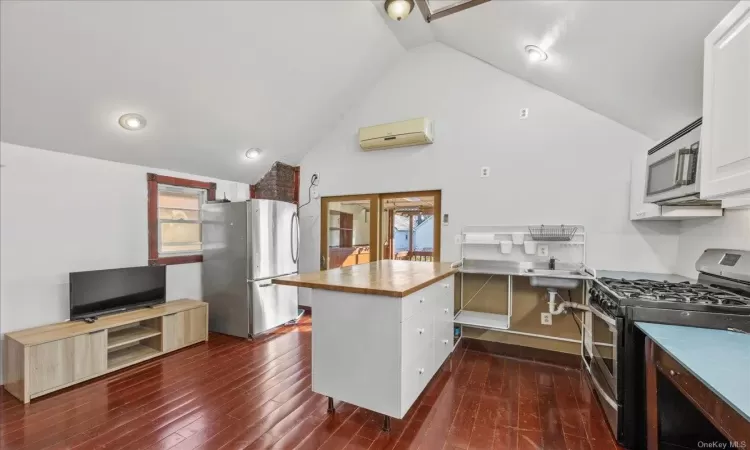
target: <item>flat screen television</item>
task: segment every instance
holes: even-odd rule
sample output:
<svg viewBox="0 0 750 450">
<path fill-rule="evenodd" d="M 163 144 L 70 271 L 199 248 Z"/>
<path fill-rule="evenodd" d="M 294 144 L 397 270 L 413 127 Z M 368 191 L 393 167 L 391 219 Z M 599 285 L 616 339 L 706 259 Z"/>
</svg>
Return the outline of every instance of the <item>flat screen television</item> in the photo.
<svg viewBox="0 0 750 450">
<path fill-rule="evenodd" d="M 70 273 L 69 279 L 70 293 L 70 320 L 80 319 L 145 307 L 165 302 L 166 284 L 166 266 L 146 266 L 137 267 L 103 270 Z"/>
</svg>

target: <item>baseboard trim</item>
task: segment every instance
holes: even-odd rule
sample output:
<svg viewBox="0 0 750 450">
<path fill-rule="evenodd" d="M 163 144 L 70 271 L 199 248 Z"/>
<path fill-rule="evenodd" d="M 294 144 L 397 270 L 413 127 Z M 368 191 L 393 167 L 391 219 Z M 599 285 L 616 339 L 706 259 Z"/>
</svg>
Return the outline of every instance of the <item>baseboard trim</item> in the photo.
<svg viewBox="0 0 750 450">
<path fill-rule="evenodd" d="M 461 339 L 462 347 L 470 350 L 510 357 L 538 362 L 579 369 L 581 364 L 581 359 L 580 355 L 522 346 L 504 343 L 464 337 Z"/>
</svg>

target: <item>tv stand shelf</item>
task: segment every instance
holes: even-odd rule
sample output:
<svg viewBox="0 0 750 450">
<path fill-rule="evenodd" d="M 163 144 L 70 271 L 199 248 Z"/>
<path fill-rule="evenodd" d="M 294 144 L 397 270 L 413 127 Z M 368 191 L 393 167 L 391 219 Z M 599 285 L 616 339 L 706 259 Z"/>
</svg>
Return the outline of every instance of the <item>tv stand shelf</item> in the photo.
<svg viewBox="0 0 750 450">
<path fill-rule="evenodd" d="M 147 360 L 187 346 L 208 340 L 208 304 L 195 300 L 176 300 L 153 307 L 99 317 L 93 324 L 80 321 L 69 321 L 5 334 L 3 362 L 5 389 L 14 396 L 26 404 L 32 399 Z"/>
<path fill-rule="evenodd" d="M 116 331 L 110 331 L 108 334 L 108 349 L 111 351 L 130 344 L 139 342 L 141 340 L 161 335 L 161 331 L 157 329 L 153 329 L 145 326 L 137 325 L 136 326 L 124 328 Z"/>
<path fill-rule="evenodd" d="M 110 351 L 107 356 L 107 366 L 109 370 L 114 370 L 134 364 L 143 361 L 159 354 L 159 350 L 153 348 L 142 344 L 137 344 L 135 345 Z"/>
</svg>

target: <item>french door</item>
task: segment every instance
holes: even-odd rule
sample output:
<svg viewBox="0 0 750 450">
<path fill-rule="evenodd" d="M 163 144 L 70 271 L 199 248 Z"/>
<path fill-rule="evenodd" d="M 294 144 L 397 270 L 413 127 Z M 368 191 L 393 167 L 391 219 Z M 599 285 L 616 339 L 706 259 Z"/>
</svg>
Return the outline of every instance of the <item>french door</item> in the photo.
<svg viewBox="0 0 750 450">
<path fill-rule="evenodd" d="M 441 191 L 416 191 L 409 192 L 323 197 L 321 203 L 321 247 L 320 269 L 325 270 L 339 268 L 384 259 L 419 261 L 440 261 L 441 224 Z"/>
</svg>

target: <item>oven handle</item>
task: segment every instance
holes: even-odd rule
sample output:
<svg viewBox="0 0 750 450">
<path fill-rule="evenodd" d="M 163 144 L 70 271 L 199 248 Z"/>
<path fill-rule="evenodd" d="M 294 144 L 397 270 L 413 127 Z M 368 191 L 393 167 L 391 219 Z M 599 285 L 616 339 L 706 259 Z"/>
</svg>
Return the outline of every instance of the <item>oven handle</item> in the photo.
<svg viewBox="0 0 750 450">
<path fill-rule="evenodd" d="M 610 325 L 616 327 L 617 323 L 615 319 L 609 316 L 596 305 L 591 304 L 589 307 L 592 313 L 605 322 Z"/>
<path fill-rule="evenodd" d="M 583 363 L 590 375 L 590 378 L 594 386 L 599 393 L 606 402 L 614 409 L 618 409 L 618 405 L 610 396 L 605 393 L 603 389 L 594 376 L 590 366 L 584 357 Z"/>
</svg>

